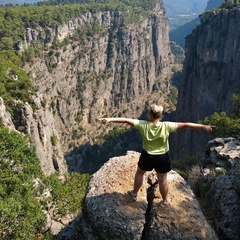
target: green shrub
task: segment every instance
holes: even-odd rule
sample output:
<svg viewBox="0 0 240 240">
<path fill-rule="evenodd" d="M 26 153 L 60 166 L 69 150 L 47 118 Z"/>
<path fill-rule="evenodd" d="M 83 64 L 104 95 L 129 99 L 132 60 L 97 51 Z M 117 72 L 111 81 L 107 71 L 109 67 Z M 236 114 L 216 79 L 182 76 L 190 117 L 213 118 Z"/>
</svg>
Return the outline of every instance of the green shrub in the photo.
<svg viewBox="0 0 240 240">
<path fill-rule="evenodd" d="M 10 132 L 8 129 L 0 128 L 0 153 L 1 155 L 0 162 L 0 229 L 5 230 L 0 232 L 0 239 L 34 239 L 35 234 L 41 231 L 41 228 L 45 221 L 45 217 L 42 212 L 40 204 L 35 197 L 36 193 L 33 183 L 33 178 L 42 176 L 42 175 L 38 159 L 33 148 L 29 148 L 28 144 L 22 136 L 15 132 Z"/>
<path fill-rule="evenodd" d="M 118 127 L 114 127 L 114 129 L 109 131 L 105 136 L 104 134 L 104 139 L 107 140 L 116 138 L 116 137 L 121 135 L 127 132 L 129 130 L 125 129 L 121 129 Z"/>
<path fill-rule="evenodd" d="M 211 175 L 215 178 L 219 176 L 220 175 L 226 174 L 226 169 L 218 168 L 217 168 L 213 171 L 211 171 Z"/>
<path fill-rule="evenodd" d="M 55 134 L 51 136 L 51 142 L 53 146 L 56 146 L 57 142 L 57 136 Z"/>
<path fill-rule="evenodd" d="M 233 105 L 230 108 L 230 114 L 229 112 L 228 116 L 226 112 L 219 112 L 221 113 L 216 112 L 212 115 L 205 118 L 203 122 L 205 124 L 209 124 L 217 126 L 211 134 L 214 137 L 234 137 L 238 139 L 240 139 L 240 95 L 236 94 L 235 93 L 232 97 L 233 101 Z"/>
<path fill-rule="evenodd" d="M 85 194 L 89 178 L 89 174 L 84 174 L 80 175 L 79 173 L 70 173 L 66 178 L 65 182 L 63 184 L 58 178 L 57 174 L 53 174 L 49 177 L 47 178 L 46 183 L 52 190 L 51 193 L 51 201 L 52 201 L 57 205 L 58 209 L 58 214 L 61 216 L 65 215 L 69 213 L 75 213 L 80 211 L 82 207 L 83 201 Z"/>
<path fill-rule="evenodd" d="M 43 174 L 40 167 L 39 160 L 36 155 L 35 149 L 31 147 L 23 136 L 16 132 L 12 132 L 5 128 L 0 127 L 0 239 L 6 239 L 10 240 L 21 239 L 27 240 L 38 239 L 53 239 L 50 233 L 43 233 L 42 230 L 45 225 L 46 217 L 43 212 L 49 205 L 56 206 L 56 214 L 62 216 L 71 213 L 76 213 L 81 211 L 83 201 L 89 179 L 89 175 L 85 174 L 74 173 L 66 175 L 63 183 L 57 172 L 48 177 Z M 46 189 L 50 189 L 50 196 L 45 198 L 43 194 Z M 37 181 L 39 184 L 38 186 L 33 183 Z"/>
</svg>

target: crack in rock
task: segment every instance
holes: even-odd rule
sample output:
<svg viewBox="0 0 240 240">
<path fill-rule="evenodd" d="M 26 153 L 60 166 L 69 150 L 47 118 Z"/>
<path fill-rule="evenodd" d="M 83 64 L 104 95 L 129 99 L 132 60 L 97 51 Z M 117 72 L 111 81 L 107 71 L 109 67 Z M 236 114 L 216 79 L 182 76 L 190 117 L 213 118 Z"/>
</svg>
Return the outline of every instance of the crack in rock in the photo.
<svg viewBox="0 0 240 240">
<path fill-rule="evenodd" d="M 151 224 L 151 220 L 152 218 L 150 212 L 151 214 L 151 211 L 153 203 L 155 196 L 154 192 L 155 190 L 156 185 L 158 185 L 158 181 L 153 182 L 152 176 L 151 175 L 147 177 L 147 182 L 149 185 L 149 186 L 146 191 L 147 191 L 147 203 L 148 203 L 145 215 L 145 221 L 144 228 L 142 234 L 141 240 L 147 240 L 147 232 L 149 231 Z"/>
</svg>

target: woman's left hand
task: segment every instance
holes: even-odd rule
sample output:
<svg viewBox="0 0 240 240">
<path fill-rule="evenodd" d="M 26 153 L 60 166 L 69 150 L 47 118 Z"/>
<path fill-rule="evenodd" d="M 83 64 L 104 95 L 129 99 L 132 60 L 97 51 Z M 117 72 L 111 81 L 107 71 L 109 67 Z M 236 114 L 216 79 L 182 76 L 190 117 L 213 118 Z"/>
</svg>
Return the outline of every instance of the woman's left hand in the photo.
<svg viewBox="0 0 240 240">
<path fill-rule="evenodd" d="M 98 120 L 102 121 L 101 122 L 101 123 L 106 124 L 109 122 L 108 118 L 102 118 Z"/>
<path fill-rule="evenodd" d="M 204 127 L 204 131 L 205 129 L 208 133 L 213 131 L 213 127 L 214 128 L 217 126 L 205 125 Z"/>
</svg>

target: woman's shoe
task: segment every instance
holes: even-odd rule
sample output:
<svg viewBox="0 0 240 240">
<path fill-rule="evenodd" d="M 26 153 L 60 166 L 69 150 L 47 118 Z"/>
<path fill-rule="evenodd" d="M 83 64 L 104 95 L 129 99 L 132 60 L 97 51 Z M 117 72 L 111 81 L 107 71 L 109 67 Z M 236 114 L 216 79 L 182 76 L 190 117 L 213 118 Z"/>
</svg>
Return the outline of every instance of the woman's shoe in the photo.
<svg viewBox="0 0 240 240">
<path fill-rule="evenodd" d="M 128 194 L 132 195 L 130 196 L 135 200 L 133 201 L 137 201 L 137 194 L 133 192 L 135 191 L 131 190 L 130 190 L 129 189 Z"/>
<path fill-rule="evenodd" d="M 160 201 L 162 202 L 160 203 L 161 207 L 165 207 L 164 208 L 170 204 L 171 203 L 171 199 L 169 197 L 168 199 L 164 201 Z"/>
</svg>

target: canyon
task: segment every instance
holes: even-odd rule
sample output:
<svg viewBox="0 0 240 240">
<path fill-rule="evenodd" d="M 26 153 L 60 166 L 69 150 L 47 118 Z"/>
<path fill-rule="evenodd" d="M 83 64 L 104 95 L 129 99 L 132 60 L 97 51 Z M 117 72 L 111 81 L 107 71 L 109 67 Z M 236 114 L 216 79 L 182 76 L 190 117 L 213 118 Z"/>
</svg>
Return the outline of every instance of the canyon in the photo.
<svg viewBox="0 0 240 240">
<path fill-rule="evenodd" d="M 175 62 L 169 40 L 169 26 L 163 2 L 160 0 L 147 17 L 141 17 L 139 22 L 124 23 L 124 18 L 129 12 L 113 11 L 101 11 L 85 13 L 81 16 L 55 28 L 26 28 L 24 40 L 18 43 L 19 52 L 23 52 L 26 47 L 35 46 L 38 40 L 46 43 L 46 47 L 38 57 L 23 67 L 37 91 L 33 99 L 35 109 L 27 102 L 23 103 L 22 108 L 18 115 L 18 123 L 14 123 L 2 100 L 0 102 L 2 124 L 14 131 L 19 131 L 29 137 L 31 146 L 35 146 L 42 170 L 46 176 L 56 172 L 62 175 L 67 172 L 91 173 L 93 177 L 90 181 L 83 211 L 62 224 L 52 225 L 51 233 L 58 234 L 60 239 L 67 239 L 72 234 L 79 234 L 87 239 L 121 239 L 121 233 L 126 234 L 124 239 L 158 238 L 162 233 L 166 238 L 173 236 L 178 239 L 207 239 L 206 236 L 217 239 L 216 233 L 202 212 L 201 207 L 194 194 L 200 190 L 193 192 L 186 181 L 173 170 L 170 175 L 173 202 L 171 215 L 168 209 L 160 211 L 158 204 L 161 198 L 156 189 L 156 180 L 152 174 L 148 175 L 142 191 L 141 201 L 133 204 L 125 193 L 131 187 L 134 171 L 141 147 L 141 139 L 137 132 L 121 125 L 117 127 L 113 125 L 106 126 L 100 125 L 99 118 L 109 116 L 146 118 L 146 108 L 153 103 L 163 104 L 164 108 L 164 120 L 169 120 L 197 122 L 214 113 L 224 111 L 228 113 L 232 102 L 232 93 L 239 94 L 240 30 L 240 10 L 238 6 L 232 9 L 218 9 L 201 15 L 199 24 L 186 39 L 184 67 Z M 204 188 L 200 195 L 208 194 L 214 196 L 212 210 L 220 208 L 217 220 L 219 224 L 218 233 L 231 239 L 239 239 L 239 233 L 234 222 L 221 218 L 221 212 L 225 217 L 228 213 L 239 212 L 239 165 L 239 142 L 231 139 L 211 141 L 207 153 L 212 152 L 206 161 L 211 165 L 203 170 L 204 180 L 200 176 L 195 183 L 214 184 L 208 189 Z M 201 159 L 206 155 L 206 144 L 212 138 L 206 134 L 190 130 L 174 134 L 171 138 L 171 155 L 174 160 L 181 160 L 190 154 Z M 227 174 L 215 179 L 211 179 L 211 169 L 219 166 L 219 155 L 221 164 L 224 158 Z M 182 71 L 178 90 L 172 83 L 172 77 Z M 235 208 L 229 208 L 226 189 L 231 190 Z M 51 47 L 56 39 L 66 44 L 58 49 Z M 227 150 L 235 148 L 236 154 L 218 153 L 226 147 Z M 221 193 L 216 190 L 218 186 L 223 186 L 224 180 L 229 181 Z M 175 215 L 179 216 L 181 225 L 174 219 Z M 186 218 L 191 218 L 190 223 L 186 223 Z M 121 232 L 117 230 L 121 221 Z M 234 218 L 238 224 L 240 218 Z M 80 231 L 75 232 L 80 225 Z M 228 142 L 235 142 L 233 146 Z M 218 201 L 223 196 L 223 201 Z"/>
</svg>

